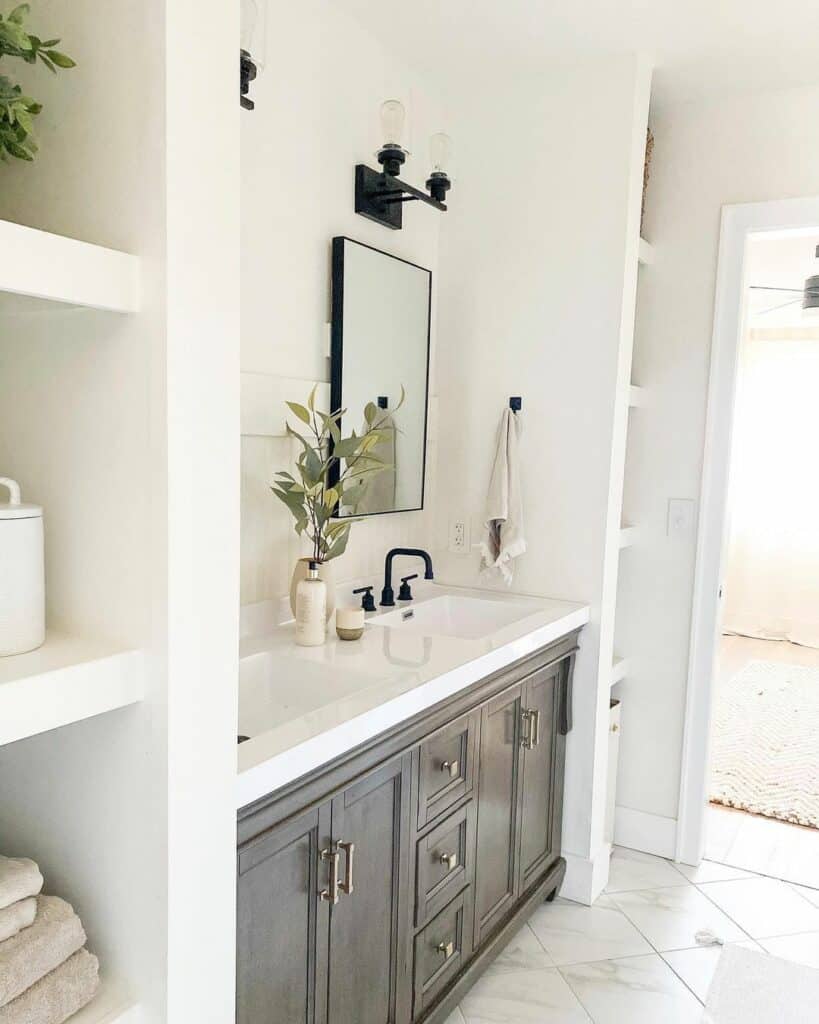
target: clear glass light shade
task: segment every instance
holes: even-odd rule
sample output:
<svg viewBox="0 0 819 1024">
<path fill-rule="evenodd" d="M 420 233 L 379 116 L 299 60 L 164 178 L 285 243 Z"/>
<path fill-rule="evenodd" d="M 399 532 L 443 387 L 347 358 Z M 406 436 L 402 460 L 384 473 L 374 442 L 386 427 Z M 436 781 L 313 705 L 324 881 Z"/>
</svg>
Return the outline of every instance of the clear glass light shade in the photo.
<svg viewBox="0 0 819 1024">
<path fill-rule="evenodd" d="M 452 154 L 453 150 L 451 137 L 443 132 L 437 132 L 430 137 L 430 154 L 432 169 L 432 173 L 449 173 L 451 169 Z"/>
<path fill-rule="evenodd" d="M 240 47 L 248 52 L 259 70 L 263 69 L 266 61 L 267 39 L 267 0 L 241 0 Z"/>
<path fill-rule="evenodd" d="M 405 107 L 398 100 L 388 100 L 382 104 L 380 113 L 381 127 L 381 133 L 384 147 L 393 146 L 404 149 L 404 135 L 406 118 Z"/>
</svg>

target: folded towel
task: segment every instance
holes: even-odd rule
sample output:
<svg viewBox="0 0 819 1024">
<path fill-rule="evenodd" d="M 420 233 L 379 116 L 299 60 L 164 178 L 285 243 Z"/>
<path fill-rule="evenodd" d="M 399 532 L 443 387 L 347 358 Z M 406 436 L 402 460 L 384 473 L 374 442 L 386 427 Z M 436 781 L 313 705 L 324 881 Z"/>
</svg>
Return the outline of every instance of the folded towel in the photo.
<svg viewBox="0 0 819 1024">
<path fill-rule="evenodd" d="M 0 943 L 13 936 L 32 924 L 35 919 L 37 907 L 37 900 L 33 897 L 29 897 L 0 910 Z"/>
<path fill-rule="evenodd" d="M 37 914 L 32 925 L 0 944 L 0 1007 L 4 1006 L 65 961 L 85 944 L 86 937 L 82 924 L 70 905 L 57 897 L 41 896 L 37 898 Z"/>
<path fill-rule="evenodd" d="M 487 497 L 486 520 L 487 538 L 481 545 L 482 555 L 481 569 L 484 573 L 499 572 L 507 584 L 511 584 L 513 575 L 511 561 L 526 552 L 526 542 L 524 536 L 519 444 L 521 425 L 518 415 L 508 408 L 504 412 L 498 435 L 496 453 Z"/>
<path fill-rule="evenodd" d="M 24 858 L 11 858 L 0 856 L 0 910 L 23 899 L 38 895 L 43 887 L 43 878 L 37 865 L 31 860 Z"/>
<path fill-rule="evenodd" d="M 85 949 L 81 949 L 11 1002 L 0 1009 L 0 1024 L 62 1024 L 93 999 L 99 987 L 98 959 Z"/>
</svg>

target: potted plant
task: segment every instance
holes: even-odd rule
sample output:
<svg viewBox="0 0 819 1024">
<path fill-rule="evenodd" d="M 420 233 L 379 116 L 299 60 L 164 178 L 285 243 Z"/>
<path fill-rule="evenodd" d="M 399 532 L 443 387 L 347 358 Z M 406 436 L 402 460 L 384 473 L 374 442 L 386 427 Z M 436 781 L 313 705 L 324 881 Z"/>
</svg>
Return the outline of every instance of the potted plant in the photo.
<svg viewBox="0 0 819 1024">
<path fill-rule="evenodd" d="M 31 97 L 24 94 L 20 86 L 0 73 L 0 159 L 7 162 L 10 157 L 31 162 L 38 148 L 33 136 L 33 119 L 42 111 L 42 105 Z M 75 62 L 69 57 L 55 49 L 60 39 L 43 40 L 27 32 L 23 24 L 26 17 L 30 12 L 30 5 L 25 3 L 17 6 L 4 19 L 0 14 L 0 57 L 15 57 L 29 64 L 35 64 L 39 61 L 55 74 L 58 68 L 64 69 L 76 67 Z"/>
<path fill-rule="evenodd" d="M 346 411 L 323 412 L 315 409 L 316 385 L 308 397 L 306 406 L 288 400 L 287 407 L 308 429 L 303 435 L 287 424 L 287 434 L 301 445 L 296 461 L 296 474 L 280 470 L 271 489 L 294 517 L 296 534 L 309 540 L 311 553 L 297 562 L 291 583 L 290 602 L 295 615 L 295 589 L 299 581 L 306 577 L 308 562 L 319 562 L 319 573 L 327 587 L 328 597 L 327 620 L 335 609 L 333 561 L 346 551 L 352 523 L 335 517 L 340 504 L 353 508 L 361 501 L 375 475 L 391 467 L 372 452 L 385 436 L 378 426 L 380 411 L 374 403 L 368 403 L 364 410 L 362 430 L 358 435 L 354 429 L 348 437 L 342 436 L 340 422 Z M 404 402 L 403 393 L 396 409 Z"/>
</svg>

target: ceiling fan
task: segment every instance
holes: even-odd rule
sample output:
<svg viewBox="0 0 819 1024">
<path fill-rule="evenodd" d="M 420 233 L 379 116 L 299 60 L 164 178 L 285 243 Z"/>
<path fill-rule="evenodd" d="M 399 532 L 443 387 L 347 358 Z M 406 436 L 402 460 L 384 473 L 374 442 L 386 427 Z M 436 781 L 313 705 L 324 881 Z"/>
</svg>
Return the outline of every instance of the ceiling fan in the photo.
<svg viewBox="0 0 819 1024">
<path fill-rule="evenodd" d="M 798 289 L 775 286 L 749 285 L 749 290 L 755 292 L 777 293 L 782 296 L 790 294 L 794 297 L 764 309 L 758 310 L 757 315 L 762 316 L 800 303 L 802 308 L 802 315 L 804 319 L 819 319 L 819 274 L 806 278 L 803 288 Z M 816 246 L 815 256 L 819 259 L 819 246 Z"/>
</svg>

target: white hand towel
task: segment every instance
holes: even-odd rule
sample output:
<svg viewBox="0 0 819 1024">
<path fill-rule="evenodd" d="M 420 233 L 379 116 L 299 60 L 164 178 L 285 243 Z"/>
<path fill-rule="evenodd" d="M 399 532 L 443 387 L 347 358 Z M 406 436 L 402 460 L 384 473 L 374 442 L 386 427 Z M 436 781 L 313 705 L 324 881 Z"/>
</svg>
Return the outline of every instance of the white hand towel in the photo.
<svg viewBox="0 0 819 1024">
<path fill-rule="evenodd" d="M 0 943 L 14 936 L 34 922 L 37 909 L 37 900 L 33 897 L 29 897 L 0 910 Z"/>
<path fill-rule="evenodd" d="M 43 877 L 34 861 L 24 858 L 11 858 L 0 856 L 0 910 L 23 899 L 40 894 L 43 884 Z"/>
<path fill-rule="evenodd" d="M 507 584 L 511 584 L 513 576 L 512 560 L 526 552 L 526 543 L 524 534 L 519 445 L 521 423 L 518 415 L 508 408 L 504 412 L 498 435 L 497 448 L 487 497 L 486 522 L 487 538 L 481 545 L 482 555 L 481 567 L 484 573 L 499 572 Z"/>
</svg>

